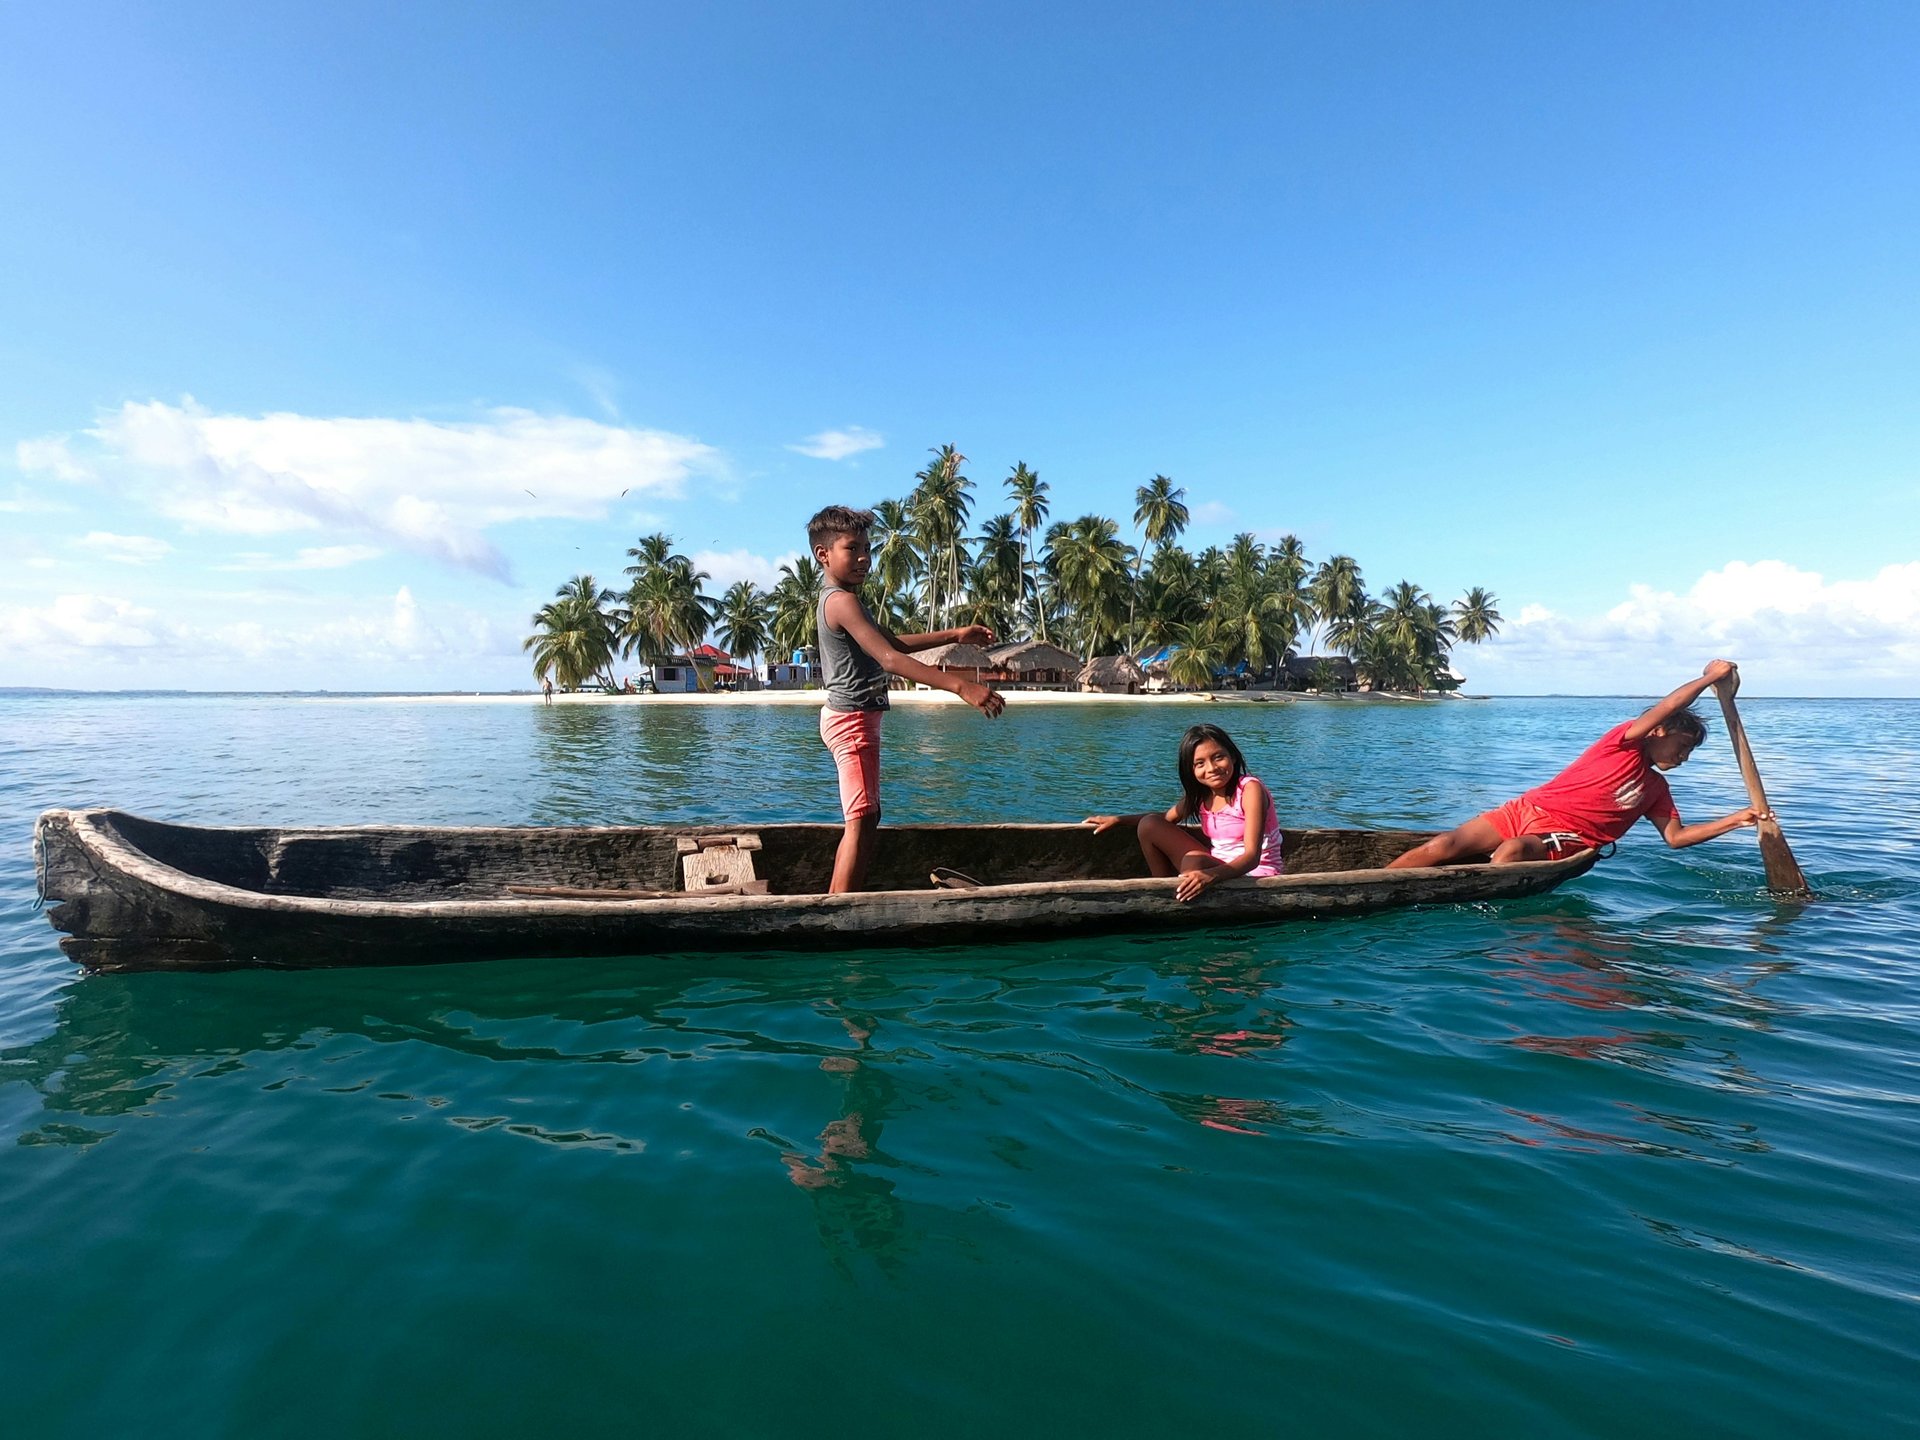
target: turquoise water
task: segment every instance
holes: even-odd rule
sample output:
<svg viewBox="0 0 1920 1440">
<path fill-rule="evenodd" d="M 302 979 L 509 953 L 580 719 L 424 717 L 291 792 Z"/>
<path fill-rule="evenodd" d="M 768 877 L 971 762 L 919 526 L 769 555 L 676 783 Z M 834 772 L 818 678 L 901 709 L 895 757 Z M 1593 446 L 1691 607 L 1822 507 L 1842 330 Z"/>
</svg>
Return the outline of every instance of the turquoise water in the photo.
<svg viewBox="0 0 1920 1440">
<path fill-rule="evenodd" d="M 590 823 L 831 818 L 835 792 L 810 710 L 389 703 L 258 698 L 0 698 L 0 1067 L 0 1411 L 8 1436 L 1167 1434 L 1703 1435 L 1912 1433 L 1920 1388 L 1920 850 L 1920 702 L 1752 701 L 1742 707 L 1777 809 L 1822 899 L 1804 908 L 1769 901 L 1751 833 L 1671 854 L 1645 826 L 1591 876 L 1540 900 L 1258 930 L 847 955 L 512 963 L 356 972 L 81 977 L 34 910 L 27 835 L 41 807 L 98 802 L 194 822 Z M 1641 701 L 1575 699 L 1395 706 L 1020 707 L 992 727 L 956 707 L 889 718 L 885 799 L 892 820 L 1059 819 L 1170 802 L 1177 731 L 1203 713 L 1237 735 L 1291 824 L 1446 824 L 1540 779 Z M 1745 803 L 1720 729 L 1673 785 L 1690 820 Z"/>
</svg>

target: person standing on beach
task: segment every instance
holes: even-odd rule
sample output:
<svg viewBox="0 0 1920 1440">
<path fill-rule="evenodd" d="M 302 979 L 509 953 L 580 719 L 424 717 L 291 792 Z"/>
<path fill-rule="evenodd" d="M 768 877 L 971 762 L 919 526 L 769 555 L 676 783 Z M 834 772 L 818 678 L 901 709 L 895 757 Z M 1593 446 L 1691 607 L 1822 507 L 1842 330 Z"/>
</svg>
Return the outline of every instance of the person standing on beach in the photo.
<svg viewBox="0 0 1920 1440">
<path fill-rule="evenodd" d="M 954 693 L 991 720 L 1003 713 L 1004 701 L 996 690 L 922 664 L 905 653 L 949 643 L 990 644 L 995 637 L 985 626 L 974 625 L 921 635 L 893 636 L 878 626 L 857 593 L 870 572 L 872 512 L 837 505 L 824 508 L 808 522 L 808 543 L 827 580 L 818 605 L 818 637 L 827 695 L 820 722 L 821 736 L 837 767 L 845 830 L 837 851 L 829 894 L 863 889 L 880 817 L 880 731 L 888 700 L 889 675 Z"/>
<path fill-rule="evenodd" d="M 1765 816 L 1751 807 L 1691 827 L 1682 822 L 1662 772 L 1682 765 L 1706 735 L 1705 722 L 1688 707 L 1709 687 L 1735 674 L 1733 663 L 1718 658 L 1706 666 L 1701 678 L 1685 683 L 1632 721 L 1622 722 L 1599 739 L 1554 779 L 1398 856 L 1386 868 L 1433 866 L 1490 859 L 1494 865 L 1555 858 L 1618 841 L 1643 814 L 1657 827 L 1671 848 L 1685 848 L 1754 824 Z"/>
</svg>

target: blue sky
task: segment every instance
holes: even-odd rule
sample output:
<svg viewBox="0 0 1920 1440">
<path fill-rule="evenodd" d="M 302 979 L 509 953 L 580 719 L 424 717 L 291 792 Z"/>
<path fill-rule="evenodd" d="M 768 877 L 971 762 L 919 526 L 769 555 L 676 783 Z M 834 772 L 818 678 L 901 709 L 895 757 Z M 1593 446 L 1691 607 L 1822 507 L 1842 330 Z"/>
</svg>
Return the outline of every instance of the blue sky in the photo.
<svg viewBox="0 0 1920 1440">
<path fill-rule="evenodd" d="M 1055 516 L 1131 515 L 1133 487 L 1162 472 L 1187 489 L 1196 547 L 1248 530 L 1356 556 L 1377 589 L 1407 577 L 1449 600 L 1476 583 L 1499 594 L 1508 632 L 1459 661 L 1475 687 L 1501 692 L 1659 690 L 1725 652 L 1767 693 L 1920 694 L 1920 106 L 1912 80 L 1920 11 L 1909 5 L 1476 3 L 1179 6 L 101 5 L 0 9 L 0 521 L 0 685 L 497 689 L 527 685 L 526 618 L 571 573 L 615 579 L 637 534 L 662 526 L 721 579 L 769 576 L 819 504 L 904 494 L 931 445 L 963 449 L 984 519 L 1019 460 L 1051 482 Z"/>
</svg>

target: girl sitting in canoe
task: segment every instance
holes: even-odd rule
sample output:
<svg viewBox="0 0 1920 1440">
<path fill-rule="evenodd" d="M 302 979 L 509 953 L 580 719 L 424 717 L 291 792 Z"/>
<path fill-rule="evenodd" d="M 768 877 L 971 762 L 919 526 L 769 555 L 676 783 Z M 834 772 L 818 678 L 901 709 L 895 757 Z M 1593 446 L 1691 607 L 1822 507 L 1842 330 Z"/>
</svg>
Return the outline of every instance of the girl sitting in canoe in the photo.
<svg viewBox="0 0 1920 1440">
<path fill-rule="evenodd" d="M 1190 902 L 1218 881 L 1238 876 L 1269 877 L 1282 873 L 1282 838 L 1267 786 L 1247 773 L 1244 757 L 1232 739 L 1216 725 L 1202 724 L 1191 727 L 1182 738 L 1177 765 L 1183 796 L 1162 815 L 1093 816 L 1084 821 L 1100 834 L 1124 823 L 1133 825 L 1152 876 L 1181 875 L 1175 898 Z M 1195 838 L 1183 825 L 1197 818 L 1209 844 Z"/>
</svg>

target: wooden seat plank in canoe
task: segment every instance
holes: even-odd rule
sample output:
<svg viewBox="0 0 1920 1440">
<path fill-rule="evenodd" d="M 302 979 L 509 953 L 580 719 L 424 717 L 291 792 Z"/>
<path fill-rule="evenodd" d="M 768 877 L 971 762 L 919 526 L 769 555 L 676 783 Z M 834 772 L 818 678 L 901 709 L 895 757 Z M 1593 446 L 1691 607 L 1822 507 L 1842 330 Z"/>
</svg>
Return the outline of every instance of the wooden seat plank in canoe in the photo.
<svg viewBox="0 0 1920 1440">
<path fill-rule="evenodd" d="M 1541 894 L 1588 870 L 1597 858 L 1590 850 L 1560 861 L 1386 871 L 1378 867 L 1428 836 L 1427 831 L 1288 830 L 1283 877 L 1223 882 L 1189 905 L 1174 899 L 1175 880 L 1149 878 L 1132 835 L 1122 828 L 1100 836 L 1079 825 L 913 825 L 886 828 L 864 894 L 827 895 L 839 825 L 756 825 L 758 878 L 770 893 L 691 894 L 679 887 L 682 842 L 744 833 L 724 826 L 243 828 L 176 825 L 109 810 L 50 810 L 40 817 L 33 837 L 41 887 L 67 955 L 100 970 L 412 964 L 508 957 L 624 955 L 730 949 L 780 949 L 974 942 L 1042 935 L 1250 924 Z M 978 888 L 931 889 L 928 876 L 940 868 L 980 881 Z"/>
</svg>

